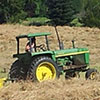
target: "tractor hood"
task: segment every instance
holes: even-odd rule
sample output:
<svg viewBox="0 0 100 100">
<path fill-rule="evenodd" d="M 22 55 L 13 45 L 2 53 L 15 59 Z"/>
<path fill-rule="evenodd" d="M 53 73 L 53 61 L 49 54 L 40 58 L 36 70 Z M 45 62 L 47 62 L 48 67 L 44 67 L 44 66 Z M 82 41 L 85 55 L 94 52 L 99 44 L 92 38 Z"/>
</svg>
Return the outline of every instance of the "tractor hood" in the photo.
<svg viewBox="0 0 100 100">
<path fill-rule="evenodd" d="M 54 51 L 54 52 L 56 59 L 58 57 L 62 57 L 66 56 L 75 55 L 87 53 L 89 53 L 88 49 L 86 48 L 73 48 L 71 49 L 60 50 Z"/>
</svg>

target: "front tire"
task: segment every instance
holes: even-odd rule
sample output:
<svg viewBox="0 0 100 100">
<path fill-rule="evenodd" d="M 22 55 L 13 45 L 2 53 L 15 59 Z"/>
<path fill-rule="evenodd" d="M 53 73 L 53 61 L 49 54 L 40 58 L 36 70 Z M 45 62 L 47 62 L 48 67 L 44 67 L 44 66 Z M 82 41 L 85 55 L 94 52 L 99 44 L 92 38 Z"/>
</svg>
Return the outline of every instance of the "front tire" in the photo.
<svg viewBox="0 0 100 100">
<path fill-rule="evenodd" d="M 47 80 L 55 79 L 55 78 L 59 77 L 59 73 L 57 65 L 50 57 L 45 56 L 41 56 L 36 58 L 32 61 L 28 74 L 29 74 L 28 76 L 31 80 L 35 81 L 33 80 L 36 80 L 40 82 Z"/>
<path fill-rule="evenodd" d="M 97 73 L 98 73 L 96 69 L 90 69 L 86 72 L 85 77 L 87 79 L 93 80 L 96 79 Z"/>
</svg>

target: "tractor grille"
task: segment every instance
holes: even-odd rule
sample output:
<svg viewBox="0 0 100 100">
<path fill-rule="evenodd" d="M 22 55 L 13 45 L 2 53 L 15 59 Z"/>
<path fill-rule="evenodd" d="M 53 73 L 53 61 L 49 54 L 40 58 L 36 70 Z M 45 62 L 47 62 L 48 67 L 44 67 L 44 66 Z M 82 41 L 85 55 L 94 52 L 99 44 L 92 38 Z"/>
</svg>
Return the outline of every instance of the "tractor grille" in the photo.
<svg viewBox="0 0 100 100">
<path fill-rule="evenodd" d="M 85 65 L 86 63 L 86 61 L 85 54 L 81 54 L 73 56 L 73 64 L 76 65 Z"/>
</svg>

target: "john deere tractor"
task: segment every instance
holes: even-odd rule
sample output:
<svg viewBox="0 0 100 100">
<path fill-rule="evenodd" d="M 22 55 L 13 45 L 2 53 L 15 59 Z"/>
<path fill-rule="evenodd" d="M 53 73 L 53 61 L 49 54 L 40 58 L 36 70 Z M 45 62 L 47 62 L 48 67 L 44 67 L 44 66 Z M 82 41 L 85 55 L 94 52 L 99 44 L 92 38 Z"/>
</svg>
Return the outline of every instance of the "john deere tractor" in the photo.
<svg viewBox="0 0 100 100">
<path fill-rule="evenodd" d="M 60 77 L 60 75 L 64 74 L 66 79 L 75 77 L 78 75 L 79 77 L 80 72 L 86 72 L 85 76 L 87 80 L 88 79 L 94 79 L 96 74 L 97 70 L 93 69 L 91 69 L 88 67 L 89 63 L 89 52 L 87 48 L 76 48 L 73 40 L 72 43 L 72 48 L 70 49 L 64 49 L 63 43 L 60 40 L 56 27 L 55 27 L 58 39 L 59 45 L 59 50 L 50 50 L 49 43 L 49 41 L 48 36 L 52 34 L 48 33 L 31 33 L 24 35 L 20 35 L 16 37 L 17 45 L 17 54 L 14 54 L 13 57 L 18 59 L 12 64 L 9 74 L 10 78 L 13 81 L 23 80 L 30 79 L 33 81 L 37 81 L 41 82 L 47 80 L 55 79 Z M 37 37 L 45 37 L 45 44 L 40 44 L 39 46 L 35 41 L 34 51 L 31 51 L 32 48 L 30 48 L 30 52 L 28 52 L 20 53 L 20 40 L 24 38 L 27 38 L 30 42 L 30 46 L 31 44 L 31 40 L 34 36 L 35 37 L 37 41 Z M 45 45 L 45 48 L 44 46 Z M 38 50 L 39 49 L 41 50 Z"/>
</svg>

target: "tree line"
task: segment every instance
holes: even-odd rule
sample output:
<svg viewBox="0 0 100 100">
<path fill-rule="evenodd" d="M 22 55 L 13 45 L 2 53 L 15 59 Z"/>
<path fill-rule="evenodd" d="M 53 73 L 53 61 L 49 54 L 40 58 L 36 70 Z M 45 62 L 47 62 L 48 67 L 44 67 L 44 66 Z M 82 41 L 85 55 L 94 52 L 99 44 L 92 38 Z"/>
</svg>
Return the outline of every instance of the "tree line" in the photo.
<svg viewBox="0 0 100 100">
<path fill-rule="evenodd" d="M 50 19 L 51 21 L 49 22 L 53 25 L 62 25 L 79 26 L 85 26 L 96 27 L 100 27 L 100 0 L 1 0 L 0 3 L 0 24 L 5 23 L 17 23 L 21 20 L 25 20 L 27 18 L 42 17 L 46 17 Z"/>
</svg>

